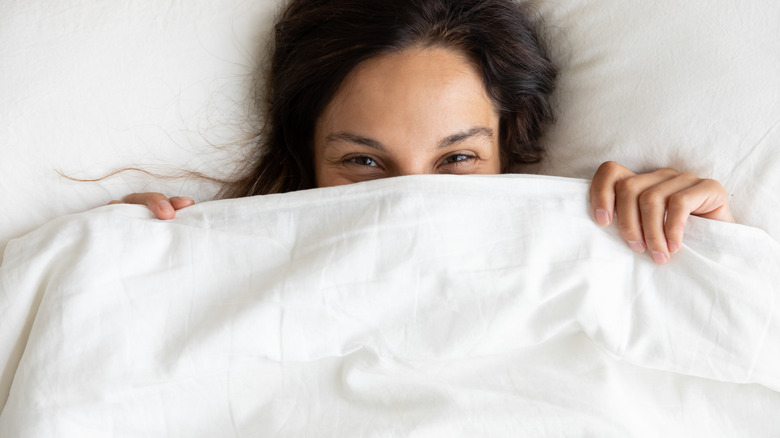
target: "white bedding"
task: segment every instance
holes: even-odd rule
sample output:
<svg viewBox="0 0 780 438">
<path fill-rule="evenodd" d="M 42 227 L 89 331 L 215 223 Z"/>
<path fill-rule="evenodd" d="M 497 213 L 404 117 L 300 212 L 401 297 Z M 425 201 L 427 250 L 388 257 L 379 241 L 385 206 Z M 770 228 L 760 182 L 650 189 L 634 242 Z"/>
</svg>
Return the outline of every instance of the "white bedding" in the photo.
<svg viewBox="0 0 780 438">
<path fill-rule="evenodd" d="M 100 206 L 133 192 L 160 191 L 170 195 L 189 195 L 200 201 L 209 200 L 216 188 L 206 181 L 165 180 L 129 173 L 97 183 L 75 183 L 58 176 L 56 169 L 75 177 L 94 178 L 120 167 L 135 166 L 166 174 L 185 167 L 221 177 L 236 158 L 236 148 L 215 149 L 236 142 L 252 131 L 254 113 L 247 101 L 254 68 L 263 62 L 262 52 L 279 0 L 162 1 L 102 0 L 4 0 L 0 9 L 0 207 L 0 256 L 5 244 L 56 217 Z M 729 191 L 734 214 L 740 223 L 764 229 L 780 241 L 780 1 L 659 0 L 644 2 L 617 0 L 532 0 L 545 20 L 554 56 L 562 71 L 556 95 L 558 120 L 544 138 L 551 156 L 538 168 L 520 170 L 567 177 L 590 178 L 602 161 L 616 160 L 638 171 L 668 166 L 716 179 Z"/>
<path fill-rule="evenodd" d="M 780 245 L 760 229 L 693 218 L 687 227 L 685 245 L 668 266 L 658 267 L 645 255 L 634 255 L 613 228 L 600 229 L 588 215 L 587 181 L 535 176 L 454 177 L 425 175 L 287 194 L 199 204 L 184 210 L 171 222 L 156 221 L 144 207 L 119 205 L 59 218 L 9 245 L 0 273 L 0 402 L 0 436 L 740 436 L 780 436 L 780 270 Z"/>
</svg>

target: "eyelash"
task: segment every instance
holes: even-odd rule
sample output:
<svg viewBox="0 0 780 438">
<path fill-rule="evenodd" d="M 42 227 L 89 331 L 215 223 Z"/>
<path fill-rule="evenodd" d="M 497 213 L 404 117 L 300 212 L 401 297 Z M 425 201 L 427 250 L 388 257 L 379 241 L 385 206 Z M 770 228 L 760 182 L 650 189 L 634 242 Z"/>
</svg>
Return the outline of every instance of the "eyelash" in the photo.
<svg viewBox="0 0 780 438">
<path fill-rule="evenodd" d="M 342 161 L 346 164 L 361 167 L 381 167 L 376 159 L 369 156 L 361 155 L 346 158 Z M 477 159 L 477 156 L 471 154 L 461 153 L 456 153 L 446 157 L 442 162 L 443 165 L 453 165 L 458 166 L 466 164 Z M 362 163 L 359 161 L 370 161 L 376 165 L 374 166 L 368 164 Z M 455 161 L 449 161 L 457 157 L 461 157 L 463 158 Z"/>
<path fill-rule="evenodd" d="M 362 167 L 380 167 L 377 160 L 369 156 L 361 155 L 357 155 L 359 156 L 354 156 L 346 158 L 342 161 L 346 164 Z M 370 166 L 372 165 L 364 164 L 357 161 L 365 161 L 369 160 L 375 164 L 375 166 Z"/>
<path fill-rule="evenodd" d="M 474 155 L 463 153 L 458 153 L 450 155 L 443 160 L 443 164 L 463 165 L 467 163 L 477 159 L 478 158 Z M 464 158 L 456 161 L 448 161 L 455 157 L 462 157 Z"/>
</svg>

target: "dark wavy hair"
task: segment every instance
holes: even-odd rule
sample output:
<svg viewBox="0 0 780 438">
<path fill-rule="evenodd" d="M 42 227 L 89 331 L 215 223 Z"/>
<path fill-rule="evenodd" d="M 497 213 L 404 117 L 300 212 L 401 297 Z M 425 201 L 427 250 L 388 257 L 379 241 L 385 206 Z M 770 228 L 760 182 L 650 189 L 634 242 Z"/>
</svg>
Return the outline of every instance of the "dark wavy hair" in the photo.
<svg viewBox="0 0 780 438">
<path fill-rule="evenodd" d="M 516 0 L 291 0 L 282 11 L 276 23 L 270 62 L 261 110 L 265 117 L 265 127 L 240 177 L 226 185 L 222 197 L 238 197 L 294 191 L 314 187 L 313 139 L 315 122 L 335 95 L 345 78 L 359 63 L 376 56 L 413 47 L 441 47 L 456 50 L 467 55 L 480 71 L 486 90 L 499 114 L 502 172 L 507 172 L 514 164 L 531 164 L 541 161 L 543 152 L 539 142 L 544 125 L 553 121 L 551 96 L 558 73 L 543 44 L 530 11 Z"/>
</svg>

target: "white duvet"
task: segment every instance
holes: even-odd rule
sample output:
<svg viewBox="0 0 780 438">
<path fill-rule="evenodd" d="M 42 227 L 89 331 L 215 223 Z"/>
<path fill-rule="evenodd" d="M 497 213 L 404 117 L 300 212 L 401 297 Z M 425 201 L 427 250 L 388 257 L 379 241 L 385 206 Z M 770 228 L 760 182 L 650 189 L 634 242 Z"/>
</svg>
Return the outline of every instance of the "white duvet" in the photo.
<svg viewBox="0 0 780 438">
<path fill-rule="evenodd" d="M 760 229 L 691 218 L 682 251 L 667 266 L 655 266 L 647 255 L 633 255 L 614 228 L 600 229 L 589 216 L 586 181 L 534 176 L 453 177 L 427 175 L 287 194 L 205 203 L 182 210 L 172 222 L 155 221 L 144 207 L 119 205 L 59 218 L 8 245 L 0 278 L 0 436 L 621 436 L 779 436 L 780 430 L 780 245 Z"/>
</svg>

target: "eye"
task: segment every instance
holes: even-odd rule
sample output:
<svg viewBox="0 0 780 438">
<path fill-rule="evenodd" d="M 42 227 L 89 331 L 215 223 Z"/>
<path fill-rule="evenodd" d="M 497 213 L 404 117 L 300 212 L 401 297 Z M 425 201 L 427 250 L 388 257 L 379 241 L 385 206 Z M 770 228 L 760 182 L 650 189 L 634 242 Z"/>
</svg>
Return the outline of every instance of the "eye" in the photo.
<svg viewBox="0 0 780 438">
<path fill-rule="evenodd" d="M 376 161 L 370 157 L 366 156 L 356 156 L 345 159 L 345 163 L 357 165 L 359 166 L 378 167 L 378 165 Z"/>
<path fill-rule="evenodd" d="M 447 157 L 443 160 L 442 164 L 466 164 L 464 163 L 477 158 L 472 155 L 460 153 L 456 153 Z"/>
</svg>

